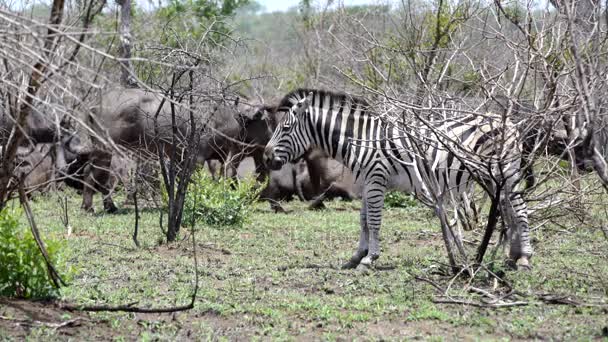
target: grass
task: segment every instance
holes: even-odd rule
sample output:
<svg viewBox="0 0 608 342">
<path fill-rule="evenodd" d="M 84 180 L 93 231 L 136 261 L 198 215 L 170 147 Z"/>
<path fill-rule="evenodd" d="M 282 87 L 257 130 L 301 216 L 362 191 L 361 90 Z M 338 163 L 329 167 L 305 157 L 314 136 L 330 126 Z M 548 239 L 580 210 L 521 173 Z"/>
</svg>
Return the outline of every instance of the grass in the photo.
<svg viewBox="0 0 608 342">
<path fill-rule="evenodd" d="M 466 340 L 540 339 L 577 340 L 608 339 L 608 244 L 599 230 L 573 229 L 566 233 L 546 228 L 533 232 L 536 240 L 532 271 L 525 272 L 504 271 L 504 276 L 527 306 L 496 309 L 432 303 L 441 294 L 427 282 L 417 280 L 416 276 L 430 279 L 445 287 L 450 279 L 437 274 L 446 258 L 438 224 L 429 210 L 422 207 L 385 210 L 382 232 L 382 255 L 378 262 L 378 269 L 366 275 L 356 271 L 340 270 L 338 266 L 349 258 L 357 245 L 359 224 L 359 201 L 350 203 L 331 202 L 327 211 L 308 211 L 302 202 L 288 203 L 289 214 L 273 214 L 266 203 L 259 203 L 248 224 L 242 229 L 220 229 L 197 225 L 195 234 L 199 259 L 200 289 L 194 310 L 171 314 L 93 313 L 89 314 L 64 312 L 54 303 L 26 303 L 22 301 L 0 301 L 0 317 L 31 317 L 16 308 L 30 305 L 46 315 L 46 321 L 59 322 L 76 317 L 87 318 L 78 326 L 57 329 L 42 325 L 26 329 L 7 320 L 0 320 L 0 338 L 40 340 L 61 339 L 167 340 L 184 339 L 210 340 L 235 339 L 390 339 Z M 162 239 L 157 210 L 145 210 L 140 220 L 140 249 L 135 248 L 131 238 L 135 218 L 130 208 L 117 215 L 91 215 L 79 211 L 80 197 L 68 192 L 71 233 L 68 237 L 60 218 L 59 195 L 41 196 L 32 205 L 44 235 L 61 234 L 67 242 L 70 263 L 78 270 L 71 285 L 62 289 L 60 301 L 82 304 L 128 304 L 158 307 L 187 304 L 194 284 L 192 248 L 189 230 L 182 231 L 180 241 L 172 244 L 158 244 Z M 538 299 L 540 294 L 560 295 L 602 306 L 581 307 L 548 304 Z M 468 280 L 458 278 L 451 286 L 450 295 L 480 300 L 463 290 Z M 479 275 L 473 285 L 491 290 L 493 282 Z"/>
</svg>

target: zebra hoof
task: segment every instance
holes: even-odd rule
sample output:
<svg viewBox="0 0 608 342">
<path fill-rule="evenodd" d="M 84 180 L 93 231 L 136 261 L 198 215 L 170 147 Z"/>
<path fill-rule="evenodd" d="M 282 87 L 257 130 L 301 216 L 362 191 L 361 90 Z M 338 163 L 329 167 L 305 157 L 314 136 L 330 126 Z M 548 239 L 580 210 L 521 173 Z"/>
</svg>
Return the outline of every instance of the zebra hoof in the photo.
<svg viewBox="0 0 608 342">
<path fill-rule="evenodd" d="M 350 258 L 348 262 L 347 262 L 340 267 L 343 269 L 355 269 L 360 263 L 362 259 L 366 256 L 368 252 L 367 249 L 366 250 L 354 252 L 356 253 Z"/>
<path fill-rule="evenodd" d="M 357 270 L 362 272 L 367 273 L 372 269 L 373 265 L 373 260 L 375 260 L 376 259 L 372 257 L 368 255 L 369 256 L 364 257 L 361 261 L 357 267 Z"/>
<path fill-rule="evenodd" d="M 367 264 L 361 263 L 355 269 L 363 274 L 367 274 L 371 271 L 372 267 L 372 266 Z"/>
<path fill-rule="evenodd" d="M 522 257 L 518 259 L 515 265 L 517 270 L 531 270 L 532 267 L 531 266 L 527 257 Z"/>
<path fill-rule="evenodd" d="M 342 265 L 341 268 L 342 269 L 344 270 L 349 269 L 354 269 L 358 267 L 359 263 L 360 262 L 350 259 L 352 260 L 350 260 Z"/>
</svg>

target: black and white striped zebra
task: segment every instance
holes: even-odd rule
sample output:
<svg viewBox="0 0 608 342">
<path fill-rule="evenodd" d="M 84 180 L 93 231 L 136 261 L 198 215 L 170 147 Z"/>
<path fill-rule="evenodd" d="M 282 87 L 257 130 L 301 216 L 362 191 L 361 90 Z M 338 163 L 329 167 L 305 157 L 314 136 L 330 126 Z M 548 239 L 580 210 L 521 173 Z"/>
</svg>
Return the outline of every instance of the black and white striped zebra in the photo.
<svg viewBox="0 0 608 342">
<path fill-rule="evenodd" d="M 414 194 L 423 201 L 429 198 L 429 181 L 422 175 L 432 173 L 436 178 L 435 185 L 449 193 L 454 201 L 460 201 L 460 194 L 470 191 L 473 178 L 485 180 L 485 184 L 492 188 L 498 181 L 503 180 L 506 201 L 501 201 L 501 212 L 509 224 L 508 235 L 510 241 L 509 256 L 520 265 L 528 266 L 532 251 L 528 234 L 527 207 L 520 194 L 511 190 L 518 177 L 521 147 L 516 130 L 511 123 L 493 115 L 462 115 L 429 123 L 420 118 L 406 125 L 387 122 L 369 110 L 369 106 L 364 100 L 344 94 L 320 90 L 299 89 L 285 96 L 276 110 L 287 112 L 283 122 L 276 129 L 265 150 L 264 158 L 269 167 L 279 170 L 285 163 L 295 160 L 312 147 L 319 147 L 351 169 L 358 180 L 364 184 L 361 213 L 361 229 L 358 249 L 349 261 L 342 267 L 353 268 L 359 266 L 368 267 L 380 256 L 379 235 L 384 197 L 387 187 Z"/>
</svg>

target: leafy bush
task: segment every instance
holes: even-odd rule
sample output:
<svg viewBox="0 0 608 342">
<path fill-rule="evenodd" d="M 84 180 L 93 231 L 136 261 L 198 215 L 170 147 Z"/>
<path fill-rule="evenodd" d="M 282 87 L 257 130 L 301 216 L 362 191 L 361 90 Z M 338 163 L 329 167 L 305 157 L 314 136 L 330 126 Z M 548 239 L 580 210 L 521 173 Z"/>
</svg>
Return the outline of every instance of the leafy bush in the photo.
<svg viewBox="0 0 608 342">
<path fill-rule="evenodd" d="M 31 231 L 26 226 L 18 224 L 21 214 L 19 210 L 5 208 L 0 213 L 0 296 L 27 298 L 48 298 L 57 294 L 57 290 L 53 285 L 48 273 L 45 261 L 39 250 Z M 51 239 L 45 239 L 45 245 L 52 263 L 61 273 L 62 269 L 60 263 L 60 252 L 65 247 L 62 242 Z"/>
<path fill-rule="evenodd" d="M 384 202 L 385 208 L 402 208 L 413 207 L 417 206 L 417 202 L 415 198 L 411 195 L 398 191 L 388 191 L 385 196 Z"/>
<path fill-rule="evenodd" d="M 208 173 L 201 169 L 194 173 L 188 189 L 184 206 L 183 221 L 186 224 L 190 223 L 193 218 L 202 220 L 205 224 L 218 227 L 227 226 L 242 227 L 252 210 L 252 205 L 258 198 L 263 186 L 260 186 L 253 177 L 238 181 L 227 178 L 222 178 L 215 182 Z"/>
</svg>

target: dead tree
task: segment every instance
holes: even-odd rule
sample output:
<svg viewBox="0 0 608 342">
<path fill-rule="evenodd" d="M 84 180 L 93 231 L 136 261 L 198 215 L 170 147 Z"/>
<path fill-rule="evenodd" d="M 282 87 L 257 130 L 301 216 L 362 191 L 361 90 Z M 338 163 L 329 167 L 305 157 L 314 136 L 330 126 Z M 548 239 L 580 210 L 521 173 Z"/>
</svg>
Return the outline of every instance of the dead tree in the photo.
<svg viewBox="0 0 608 342">
<path fill-rule="evenodd" d="M 177 102 L 185 96 L 176 94 L 175 89 L 177 82 L 187 71 L 183 71 L 173 74 L 171 86 L 165 92 L 165 96 L 171 100 L 170 106 L 172 130 L 170 144 L 166 147 L 157 142 L 157 147 L 162 177 L 167 194 L 168 204 L 168 218 L 166 236 L 168 243 L 176 240 L 181 226 L 186 192 L 197 161 L 197 151 L 199 147 L 202 128 L 198 126 L 194 113 L 192 92 L 193 88 L 193 71 L 187 72 L 189 80 L 188 113 L 188 119 L 189 127 L 187 137 L 183 137 L 178 126 L 177 107 Z M 155 131 L 158 136 L 158 115 L 163 105 L 162 101 L 155 116 Z"/>
<path fill-rule="evenodd" d="M 119 37 L 120 42 L 119 47 L 119 60 L 121 67 L 121 71 L 120 82 L 123 87 L 137 87 L 137 82 L 134 69 L 131 61 L 132 39 L 130 24 L 131 24 L 131 0 L 116 0 L 120 7 L 120 12 Z"/>
</svg>

